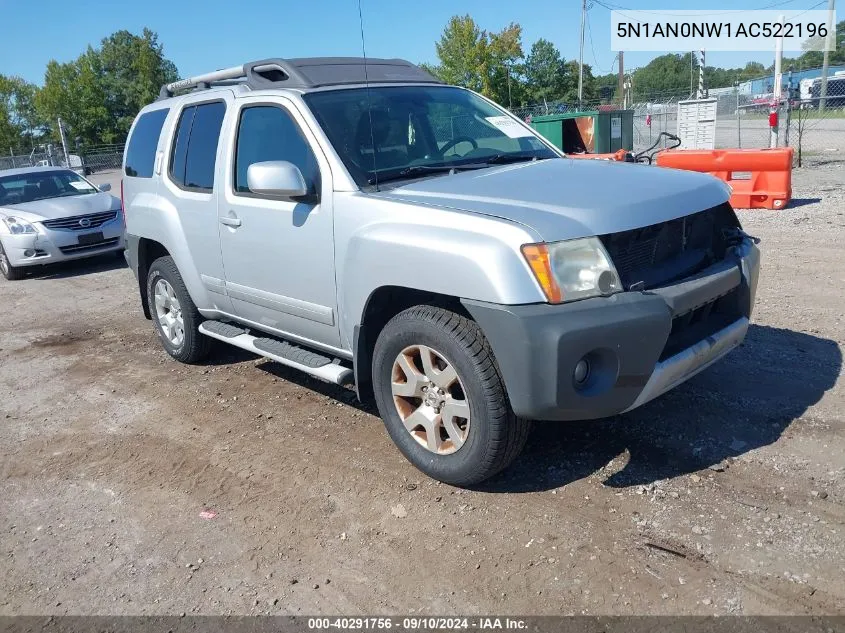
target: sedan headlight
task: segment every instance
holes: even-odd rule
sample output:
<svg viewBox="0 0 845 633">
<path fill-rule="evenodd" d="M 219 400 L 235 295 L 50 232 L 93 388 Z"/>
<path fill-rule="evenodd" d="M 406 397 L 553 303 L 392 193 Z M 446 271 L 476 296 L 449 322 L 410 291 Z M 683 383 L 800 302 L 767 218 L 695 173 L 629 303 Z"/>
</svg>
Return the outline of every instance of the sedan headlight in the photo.
<svg viewBox="0 0 845 633">
<path fill-rule="evenodd" d="M 23 234 L 33 234 L 37 232 L 34 226 L 30 223 L 24 220 L 10 216 L 2 218 L 2 220 L 12 235 Z"/>
<path fill-rule="evenodd" d="M 528 244 L 522 247 L 523 254 L 550 303 L 558 303 L 598 296 L 605 296 L 623 290 L 618 274 L 600 240 L 594 237 L 550 243 Z"/>
</svg>

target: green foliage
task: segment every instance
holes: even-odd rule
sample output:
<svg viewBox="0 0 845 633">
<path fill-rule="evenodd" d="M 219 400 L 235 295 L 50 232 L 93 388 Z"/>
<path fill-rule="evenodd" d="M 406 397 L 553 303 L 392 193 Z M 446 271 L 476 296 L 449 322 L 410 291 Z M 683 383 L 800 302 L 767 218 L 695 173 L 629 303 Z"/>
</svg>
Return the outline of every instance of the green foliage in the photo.
<svg viewBox="0 0 845 633">
<path fill-rule="evenodd" d="M 8 77 L 0 74 L 0 153 L 6 153 L 11 149 L 16 150 L 26 144 L 26 140 L 31 140 L 38 124 L 34 106 L 34 99 L 37 88 L 33 85 L 18 77 Z"/>
<path fill-rule="evenodd" d="M 565 62 L 551 42 L 541 39 L 534 43 L 526 58 L 522 46 L 522 30 L 519 24 L 512 23 L 499 32 L 488 32 L 481 29 L 469 15 L 451 17 L 435 47 L 439 62 L 436 66 L 424 64 L 424 68 L 445 82 L 470 88 L 506 106 L 515 106 L 544 101 L 577 100 L 577 84 L 578 66 L 576 62 Z M 584 83 L 584 100 L 595 99 L 598 93 L 589 67 L 585 64 Z"/>
<path fill-rule="evenodd" d="M 655 58 L 647 65 L 636 70 L 633 74 L 632 82 L 635 99 L 643 99 L 650 100 L 666 94 L 682 94 L 690 91 L 691 75 L 691 53 L 681 54 L 667 54 Z M 697 87 L 698 81 L 697 75 L 698 69 L 697 63 L 694 58 L 692 62 L 694 70 L 694 82 Z"/>
<path fill-rule="evenodd" d="M 823 49 L 824 38 L 814 38 L 805 42 L 805 52 L 796 58 L 784 58 L 782 62 L 782 66 L 785 71 L 789 69 L 798 70 L 809 68 L 815 68 L 821 66 L 823 62 Z M 836 24 L 836 49 L 829 52 L 829 61 L 830 65 L 838 65 L 845 64 L 845 19 Z M 769 70 L 773 70 L 773 64 Z"/>
<path fill-rule="evenodd" d="M 436 66 L 424 65 L 426 69 L 445 82 L 470 88 L 501 103 L 519 102 L 522 97 L 521 67 L 520 62 L 524 56 L 521 43 L 521 25 L 511 24 L 498 33 L 489 33 L 479 28 L 470 15 L 452 17 L 435 46 L 440 63 Z"/>
<path fill-rule="evenodd" d="M 536 103 L 548 102 L 559 98 L 565 92 L 565 75 L 567 71 L 564 61 L 559 52 L 550 41 L 541 38 L 532 45 L 530 52 L 526 59 L 525 66 L 526 91 L 529 101 Z"/>
<path fill-rule="evenodd" d="M 140 37 L 127 31 L 119 31 L 102 40 L 99 50 L 90 47 L 75 60 L 67 63 L 48 62 L 44 84 L 35 97 L 35 104 L 38 115 L 51 128 L 53 139 L 58 139 L 57 120 L 60 116 L 66 124 L 71 139 L 78 138 L 85 144 L 112 143 L 124 140 L 135 116 L 142 107 L 155 99 L 162 84 L 177 80 L 178 74 L 175 65 L 164 57 L 163 50 L 156 34 L 146 28 Z"/>
</svg>

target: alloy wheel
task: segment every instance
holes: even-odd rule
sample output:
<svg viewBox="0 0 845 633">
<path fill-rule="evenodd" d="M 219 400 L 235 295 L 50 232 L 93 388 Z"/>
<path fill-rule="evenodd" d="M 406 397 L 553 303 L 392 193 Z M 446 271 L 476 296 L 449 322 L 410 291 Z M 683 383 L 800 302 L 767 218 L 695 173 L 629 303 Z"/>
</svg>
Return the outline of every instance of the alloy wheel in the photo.
<svg viewBox="0 0 845 633">
<path fill-rule="evenodd" d="M 417 442 L 431 452 L 441 455 L 448 455 L 460 449 L 467 440 L 470 428 L 470 406 L 456 369 L 441 353 L 426 345 L 412 345 L 402 350 L 392 364 L 391 387 L 395 407 L 406 429 Z"/>
<path fill-rule="evenodd" d="M 166 279 L 159 279 L 156 283 L 154 289 L 154 302 L 157 320 L 165 337 L 173 346 L 178 348 L 184 342 L 185 334 L 181 306 L 171 284 Z"/>
</svg>

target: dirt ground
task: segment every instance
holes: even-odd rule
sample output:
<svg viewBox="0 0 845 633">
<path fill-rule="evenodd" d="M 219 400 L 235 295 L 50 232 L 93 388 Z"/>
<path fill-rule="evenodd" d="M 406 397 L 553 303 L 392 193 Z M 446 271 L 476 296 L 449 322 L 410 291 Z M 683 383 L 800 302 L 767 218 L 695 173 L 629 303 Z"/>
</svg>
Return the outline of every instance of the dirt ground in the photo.
<svg viewBox="0 0 845 633">
<path fill-rule="evenodd" d="M 746 343 L 720 363 L 674 391 L 630 414 L 602 421 L 536 425 L 526 450 L 511 469 L 476 490 L 461 490 L 429 480 L 409 465 L 393 447 L 372 407 L 355 404 L 352 394 L 240 352 L 222 348 L 207 366 L 183 366 L 167 358 L 141 311 L 131 272 L 114 257 L 42 271 L 20 282 L 0 282 L 0 614 L 455 614 L 835 614 L 845 606 L 845 391 L 841 358 L 845 335 L 845 164 L 839 162 L 796 171 L 794 205 L 781 212 L 741 212 L 746 231 L 763 239 L 764 262 L 756 310 Z"/>
</svg>

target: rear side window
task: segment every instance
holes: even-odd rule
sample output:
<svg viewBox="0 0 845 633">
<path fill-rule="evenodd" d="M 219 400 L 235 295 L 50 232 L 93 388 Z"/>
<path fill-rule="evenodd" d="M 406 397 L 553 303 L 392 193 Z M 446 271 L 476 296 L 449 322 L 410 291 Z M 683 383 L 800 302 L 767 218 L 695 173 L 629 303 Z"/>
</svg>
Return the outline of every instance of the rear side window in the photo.
<svg viewBox="0 0 845 633">
<path fill-rule="evenodd" d="M 235 191 L 242 193 L 248 193 L 247 172 L 249 166 L 255 162 L 281 160 L 290 162 L 300 169 L 311 193 L 315 193 L 319 178 L 319 167 L 311 148 L 303 137 L 296 123 L 286 111 L 276 106 L 253 106 L 242 110 L 238 134 L 235 167 Z"/>
<path fill-rule="evenodd" d="M 139 117 L 130 139 L 126 154 L 125 165 L 125 174 L 130 177 L 151 178 L 153 173 L 156 151 L 161 131 L 169 110 L 164 108 L 145 113 Z"/>
<path fill-rule="evenodd" d="M 225 104 L 221 102 L 213 102 L 188 107 L 183 110 L 178 123 L 170 165 L 170 175 L 174 182 L 184 188 L 193 190 L 210 191 L 213 187 L 218 142 L 225 111 Z"/>
</svg>

